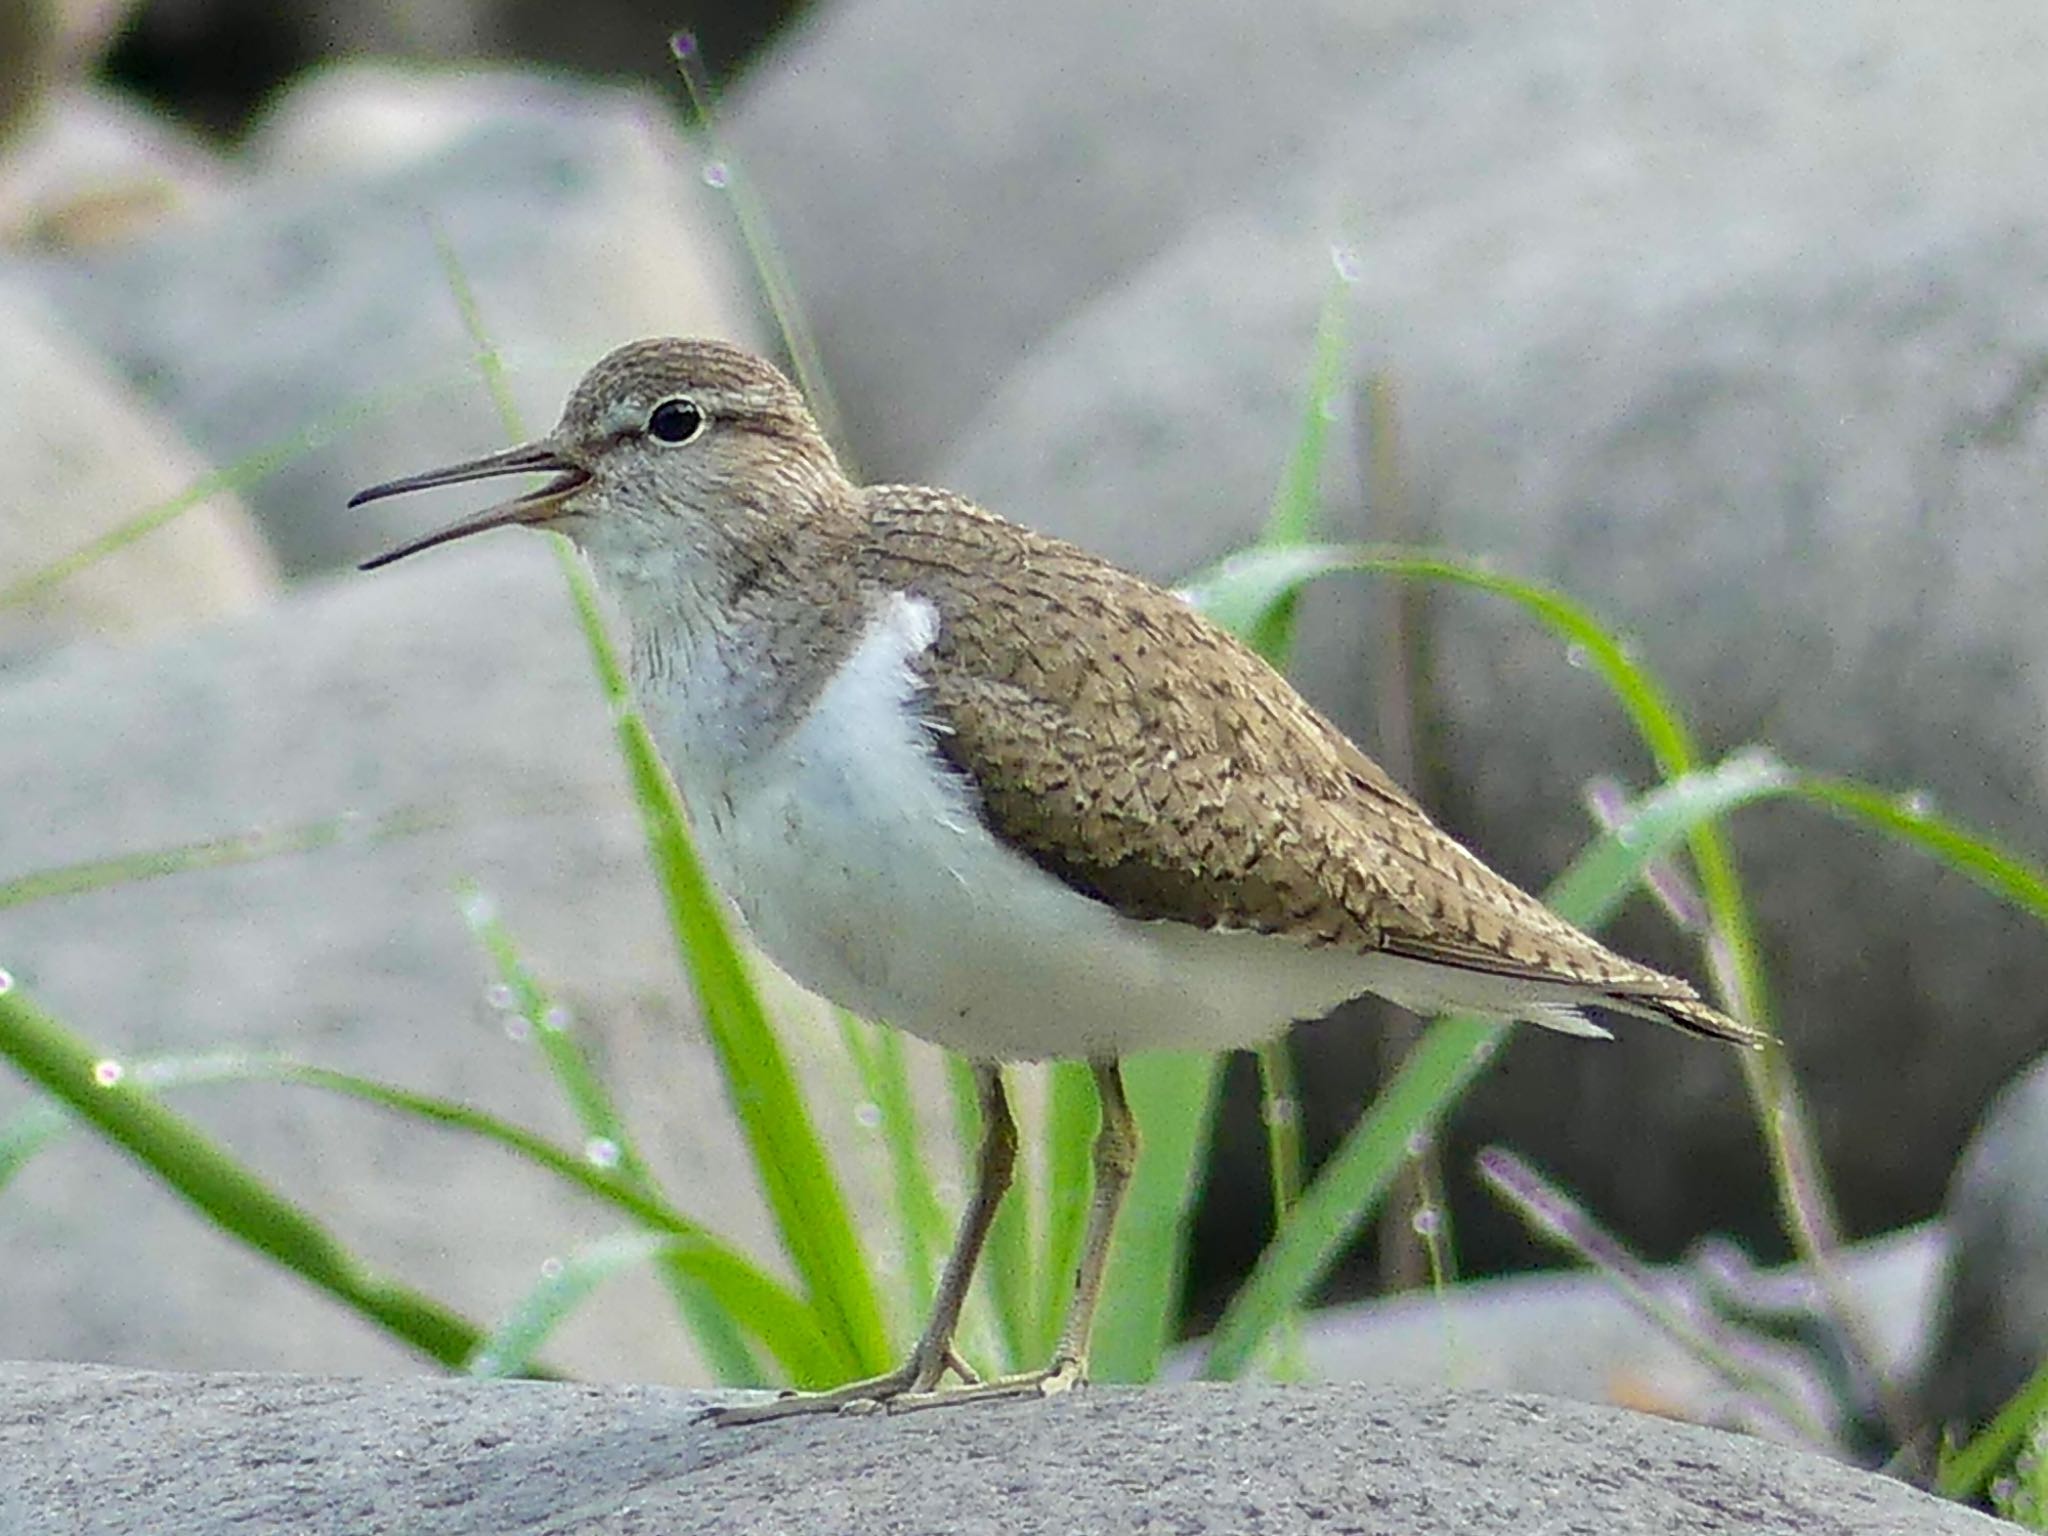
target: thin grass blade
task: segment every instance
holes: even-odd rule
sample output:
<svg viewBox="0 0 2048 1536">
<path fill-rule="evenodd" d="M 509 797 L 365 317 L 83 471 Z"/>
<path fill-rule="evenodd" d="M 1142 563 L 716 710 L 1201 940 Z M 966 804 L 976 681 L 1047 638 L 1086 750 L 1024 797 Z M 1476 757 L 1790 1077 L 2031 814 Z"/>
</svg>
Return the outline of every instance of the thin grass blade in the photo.
<svg viewBox="0 0 2048 1536">
<path fill-rule="evenodd" d="M 1066 1061 L 1052 1064 L 1049 1070 L 1047 1107 L 1043 1141 L 1045 1159 L 1042 1202 L 1043 1245 L 1038 1264 L 1037 1333 L 1029 1357 L 1038 1361 L 1051 1357 L 1071 1294 L 1084 1239 L 1093 1183 L 1092 1147 L 1099 1123 L 1098 1104 L 1091 1071 L 1082 1062 Z"/>
<path fill-rule="evenodd" d="M 462 386 L 462 380 L 451 378 L 389 390 L 309 424 L 284 437 L 249 452 L 223 468 L 206 474 L 182 491 L 138 513 L 71 552 L 0 587 L 0 610 L 37 599 L 92 565 L 116 553 L 218 495 L 244 492 L 278 471 L 376 418 Z"/>
<path fill-rule="evenodd" d="M 617 651 L 610 640 L 588 570 L 567 540 L 556 534 L 554 544 L 600 686 L 615 717 L 618 742 L 667 914 L 719 1065 L 723 1085 L 742 1129 L 780 1240 L 852 1377 L 880 1372 L 888 1363 L 887 1331 L 873 1277 L 833 1170 L 724 914 L 695 854 L 678 794 L 635 707 Z M 478 352 L 479 363 L 512 436 L 523 435 L 503 380 L 502 365 L 485 329 L 475 297 L 453 249 L 443 242 L 442 251 L 449 287 Z"/>
<path fill-rule="evenodd" d="M 761 1340 L 809 1340 L 810 1352 L 784 1362 L 796 1381 L 829 1381 L 839 1362 L 815 1328 L 810 1307 L 778 1285 L 761 1283 L 760 1273 L 742 1261 L 736 1264 L 728 1249 L 687 1236 L 641 1231 L 598 1240 L 544 1266 L 542 1277 L 480 1344 L 466 1367 L 473 1376 L 498 1377 L 522 1375 L 549 1338 L 608 1280 L 637 1266 L 653 1264 L 665 1274 L 682 1274 L 705 1293 L 733 1297 L 734 1314 L 758 1328 Z"/>
<path fill-rule="evenodd" d="M 2011 1462 L 2031 1428 L 2048 1412 L 2048 1362 L 2044 1362 L 1985 1428 L 1958 1448 L 1941 1456 L 1936 1476 L 1937 1490 L 1950 1499 L 1969 1500 L 1984 1495 L 1995 1476 Z"/>
<path fill-rule="evenodd" d="M 18 988 L 0 996 L 0 1054 L 228 1234 L 293 1271 L 430 1358 L 452 1367 L 463 1364 L 482 1335 L 476 1325 L 425 1294 L 373 1275 L 315 1217 L 279 1193 L 194 1126 L 126 1078 L 125 1069 L 32 1004 Z"/>
<path fill-rule="evenodd" d="M 830 1370 L 804 1375 L 817 1360 L 830 1358 L 815 1317 L 793 1290 L 658 1197 L 534 1132 L 469 1105 L 301 1061 L 275 1052 L 217 1051 L 188 1056 L 147 1057 L 121 1061 L 121 1081 L 144 1093 L 164 1093 L 192 1086 L 260 1082 L 310 1088 L 364 1101 L 396 1113 L 494 1143 L 651 1229 L 681 1238 L 718 1259 L 713 1274 L 732 1277 L 730 1289 L 713 1289 L 720 1306 L 737 1317 L 742 1307 L 756 1308 L 760 1316 L 803 1315 L 805 1326 L 783 1334 L 763 1325 L 752 1328 L 800 1386 L 827 1385 L 836 1378 Z M 0 1127 L 0 1186 L 32 1158 L 80 1124 L 79 1117 L 54 1098 L 35 1099 Z M 765 1289 L 780 1293 L 763 1311 L 755 1303 Z"/>
<path fill-rule="evenodd" d="M 1900 795 L 1854 781 L 1820 775 L 1802 775 L 1797 784 L 1800 795 L 1833 812 L 1918 847 L 2003 900 L 2048 924 L 2048 870 L 1936 813 L 1918 794 Z"/>
<path fill-rule="evenodd" d="M 502 987 L 572 1109 L 584 1137 L 586 1157 L 600 1166 L 616 1168 L 621 1181 L 649 1196 L 659 1197 L 659 1186 L 642 1158 L 610 1093 L 572 1031 L 569 1013 L 540 986 L 481 890 L 470 882 L 462 890 L 462 911 L 471 932 L 488 957 Z M 759 1386 L 767 1379 L 741 1333 L 741 1320 L 697 1279 L 693 1271 L 679 1262 L 663 1262 L 663 1276 L 685 1324 L 718 1382 L 730 1386 Z"/>
<path fill-rule="evenodd" d="M 239 865 L 346 844 L 382 842 L 452 825 L 452 811 L 399 811 L 376 818 L 344 815 L 289 828 L 266 830 L 36 871 L 0 882 L 0 910 L 193 871 Z"/>
<path fill-rule="evenodd" d="M 933 1303 L 938 1269 L 948 1242 L 948 1223 L 926 1161 L 922 1126 L 912 1092 L 902 1034 L 886 1026 L 874 1025 L 839 1009 L 840 1024 L 869 1102 L 874 1105 L 886 1151 L 903 1261 L 905 1301 L 910 1314 L 921 1320 Z"/>
<path fill-rule="evenodd" d="M 1204 1374 L 1220 1379 L 1238 1375 L 1256 1358 L 1284 1317 L 1302 1305 L 1360 1224 L 1370 1217 L 1416 1137 L 1431 1132 L 1496 1050 L 1509 1026 L 1496 1021 L 1456 1016 L 1436 1022 L 1306 1190 L 1222 1318 L 1212 1340 Z M 1793 778 L 1782 765 L 1762 754 L 1744 754 L 1711 771 L 1688 776 L 1647 795 L 1617 833 L 1597 839 L 1550 888 L 1545 899 L 1552 908 L 1583 927 L 1598 928 L 1635 885 L 1648 861 L 1668 851 L 1703 821 L 1759 800 L 1792 792 Z"/>
<path fill-rule="evenodd" d="M 1180 1317 L 1191 1218 L 1202 1181 L 1223 1057 L 1178 1053 L 1137 1056 L 1125 1064 L 1124 1077 L 1143 1146 L 1119 1222 L 1096 1327 L 1092 1366 L 1095 1375 L 1104 1381 L 1139 1382 L 1155 1379 Z"/>
<path fill-rule="evenodd" d="M 1318 318 L 1309 378 L 1295 436 L 1262 533 L 1254 548 L 1272 550 L 1304 545 L 1315 536 L 1321 513 L 1321 490 L 1330 426 L 1338 417 L 1337 402 L 1345 382 L 1351 285 L 1334 276 Z M 1263 608 L 1253 622 L 1237 634 L 1274 665 L 1284 669 L 1293 645 L 1300 589 L 1298 585 Z"/>
</svg>

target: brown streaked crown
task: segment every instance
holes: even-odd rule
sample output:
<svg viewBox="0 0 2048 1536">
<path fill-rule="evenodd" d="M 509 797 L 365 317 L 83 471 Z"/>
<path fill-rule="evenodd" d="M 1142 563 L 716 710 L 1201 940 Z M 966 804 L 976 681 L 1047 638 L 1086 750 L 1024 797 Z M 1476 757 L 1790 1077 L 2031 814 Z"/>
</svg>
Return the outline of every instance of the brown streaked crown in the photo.
<svg viewBox="0 0 2048 1536">
<path fill-rule="evenodd" d="M 625 344 L 604 357 L 577 383 L 564 409 L 564 423 L 594 422 L 618 400 L 638 400 L 651 403 L 676 395 L 699 396 L 717 405 L 725 417 L 816 442 L 820 449 L 830 455 L 799 390 L 773 365 L 734 344 L 702 338 L 656 338 Z"/>
</svg>

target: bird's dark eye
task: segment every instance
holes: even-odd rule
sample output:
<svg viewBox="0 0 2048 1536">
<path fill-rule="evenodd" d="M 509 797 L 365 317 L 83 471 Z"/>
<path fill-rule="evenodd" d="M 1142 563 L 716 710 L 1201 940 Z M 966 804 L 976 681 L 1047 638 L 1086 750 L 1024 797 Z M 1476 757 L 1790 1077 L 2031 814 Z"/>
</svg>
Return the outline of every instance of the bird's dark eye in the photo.
<svg viewBox="0 0 2048 1536">
<path fill-rule="evenodd" d="M 647 429 L 651 436 L 665 445 L 680 445 L 691 441 L 703 431 L 706 425 L 706 418 L 696 404 L 687 398 L 679 397 L 661 401 L 650 412 Z"/>
</svg>

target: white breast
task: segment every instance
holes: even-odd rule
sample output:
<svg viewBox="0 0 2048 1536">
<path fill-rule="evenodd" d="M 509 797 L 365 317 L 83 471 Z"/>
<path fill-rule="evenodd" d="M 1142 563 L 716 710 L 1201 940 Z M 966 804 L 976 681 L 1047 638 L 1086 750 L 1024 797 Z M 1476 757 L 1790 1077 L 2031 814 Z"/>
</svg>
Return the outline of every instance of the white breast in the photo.
<svg viewBox="0 0 2048 1536">
<path fill-rule="evenodd" d="M 939 620 L 929 603 L 900 594 L 879 609 L 862 639 L 792 733 L 745 763 L 725 763 L 704 736 L 717 730 L 717 698 L 739 692 L 708 672 L 710 656 L 677 682 L 695 698 L 650 700 L 657 736 L 679 777 L 707 866 L 738 906 L 761 947 L 796 980 L 827 998 L 978 1058 L 1017 1059 L 1115 1054 L 1150 1048 L 1213 1049 L 1256 1042 L 1374 986 L 1374 963 L 1356 955 L 1311 951 L 1284 939 L 1130 920 L 1070 888 L 994 838 L 981 824 L 965 785 L 933 749 L 931 728 L 917 713 L 917 684 L 908 662 L 933 642 Z"/>
</svg>

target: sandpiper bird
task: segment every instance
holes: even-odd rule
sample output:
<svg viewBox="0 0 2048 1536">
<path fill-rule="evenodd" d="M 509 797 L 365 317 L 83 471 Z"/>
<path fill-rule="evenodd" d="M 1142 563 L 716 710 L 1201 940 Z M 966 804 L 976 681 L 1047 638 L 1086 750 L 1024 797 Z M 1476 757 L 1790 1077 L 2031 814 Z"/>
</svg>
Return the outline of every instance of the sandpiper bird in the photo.
<svg viewBox="0 0 2048 1536">
<path fill-rule="evenodd" d="M 967 1055 L 975 1064 L 984 1128 L 977 1179 L 927 1327 L 904 1366 L 882 1378 L 720 1413 L 728 1423 L 875 1403 L 901 1407 L 1066 1388 L 1086 1378 L 1088 1336 L 1117 1211 L 1137 1150 L 1117 1060 L 1145 1048 L 1216 1049 L 1254 1044 L 1368 991 L 1423 1013 L 1464 1010 L 1598 1036 L 1589 1005 L 1750 1046 L 1761 1037 L 1703 1002 L 1691 984 L 1614 954 L 1482 864 L 1259 657 L 1172 594 L 1067 544 L 1010 523 L 943 489 L 857 485 L 844 474 L 798 391 L 765 360 L 717 341 L 654 339 L 616 349 L 578 383 L 555 430 L 531 444 L 363 490 L 351 503 L 499 475 L 548 475 L 540 486 L 380 556 L 367 569 L 460 537 L 511 524 L 555 528 L 579 545 L 625 621 L 636 697 L 685 801 L 704 862 L 769 957 L 822 996 Z M 951 1345 L 959 1310 L 1017 1152 L 1000 1062 L 1085 1058 L 1101 1096 L 1094 1197 L 1072 1304 L 1052 1362 L 1027 1375 L 974 1383 Z"/>
</svg>

